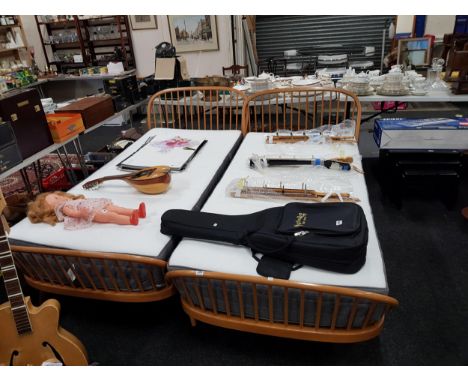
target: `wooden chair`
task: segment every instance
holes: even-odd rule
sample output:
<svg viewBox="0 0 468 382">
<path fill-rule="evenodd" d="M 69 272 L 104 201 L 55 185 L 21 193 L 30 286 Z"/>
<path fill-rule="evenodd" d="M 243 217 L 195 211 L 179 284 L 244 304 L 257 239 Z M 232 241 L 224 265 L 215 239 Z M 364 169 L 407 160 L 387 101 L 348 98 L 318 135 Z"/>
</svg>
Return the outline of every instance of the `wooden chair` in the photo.
<svg viewBox="0 0 468 382">
<path fill-rule="evenodd" d="M 174 284 L 181 296 L 183 309 L 189 316 L 193 326 L 199 321 L 226 328 L 255 333 L 296 339 L 326 342 L 347 343 L 364 341 L 377 336 L 383 328 L 385 317 L 389 310 L 398 305 L 398 301 L 388 296 L 355 289 L 331 286 L 301 283 L 285 280 L 211 272 L 205 272 L 185 270 L 169 271 L 165 277 Z"/>
<path fill-rule="evenodd" d="M 245 98 L 244 93 L 229 87 L 217 86 L 207 86 L 203 87 L 195 87 L 175 88 L 163 90 L 153 95 L 149 100 L 147 112 L 147 124 L 149 129 L 156 127 L 205 130 L 241 130 L 242 124 L 242 109 Z"/>
<path fill-rule="evenodd" d="M 275 132 L 279 130 L 296 131 L 314 129 L 321 126 L 337 124 L 347 119 L 355 121 L 355 138 L 357 142 L 359 138 L 361 119 L 361 105 L 358 98 L 355 94 L 348 91 L 336 88 L 300 88 L 271 89 L 255 93 L 246 99 L 243 110 L 243 131 L 244 135 L 248 132 Z"/>
<path fill-rule="evenodd" d="M 233 66 L 226 67 L 222 67 L 223 75 L 224 76 L 229 75 L 229 74 L 233 76 L 236 75 L 240 75 L 240 71 L 242 70 L 246 70 L 245 71 L 246 76 L 248 72 L 248 66 L 236 65 L 231 65 Z"/>
</svg>

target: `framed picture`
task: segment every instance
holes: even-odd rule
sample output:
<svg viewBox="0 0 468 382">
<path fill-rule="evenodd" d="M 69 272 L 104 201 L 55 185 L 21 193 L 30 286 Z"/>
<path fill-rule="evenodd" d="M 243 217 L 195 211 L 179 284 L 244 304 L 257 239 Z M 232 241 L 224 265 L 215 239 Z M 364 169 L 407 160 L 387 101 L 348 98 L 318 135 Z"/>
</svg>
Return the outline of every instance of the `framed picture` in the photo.
<svg viewBox="0 0 468 382">
<path fill-rule="evenodd" d="M 216 20 L 216 16 L 204 15 L 176 15 L 174 16 L 168 16 L 169 27 L 172 43 L 175 46 L 177 53 L 200 51 L 219 50 L 218 41 Z"/>
<path fill-rule="evenodd" d="M 398 40 L 398 45 L 397 64 L 408 65 L 412 65 L 417 67 L 430 65 L 432 57 L 431 54 L 431 37 L 423 37 L 421 38 L 404 38 Z"/>
<path fill-rule="evenodd" d="M 148 15 L 129 15 L 131 26 L 133 30 L 152 29 L 157 29 L 157 23 L 156 16 Z"/>
</svg>

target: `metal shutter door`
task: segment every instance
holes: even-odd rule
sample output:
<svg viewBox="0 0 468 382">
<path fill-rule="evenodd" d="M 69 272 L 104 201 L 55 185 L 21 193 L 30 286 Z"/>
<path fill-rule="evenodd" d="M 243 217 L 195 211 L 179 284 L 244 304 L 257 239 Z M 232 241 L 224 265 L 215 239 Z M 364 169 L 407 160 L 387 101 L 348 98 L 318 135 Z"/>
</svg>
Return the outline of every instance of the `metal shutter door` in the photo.
<svg viewBox="0 0 468 382">
<path fill-rule="evenodd" d="M 385 53 L 389 51 L 390 43 L 388 36 L 388 25 L 394 16 L 379 15 L 375 16 L 361 16 L 357 15 L 343 16 L 326 16 L 256 16 L 256 43 L 259 60 L 260 71 L 266 68 L 265 60 L 271 57 L 283 56 L 285 50 L 291 49 L 306 50 L 313 46 L 329 44 L 358 45 L 362 46 L 362 51 L 353 50 L 352 61 L 370 60 L 374 62 L 375 67 L 380 68 L 382 39 L 382 30 L 386 28 L 386 42 Z M 364 46 L 375 46 L 375 54 L 371 57 L 364 57 Z M 337 53 L 337 49 L 328 49 L 320 50 L 320 53 L 327 54 Z M 338 49 L 340 53 L 345 53 L 347 49 Z"/>
</svg>

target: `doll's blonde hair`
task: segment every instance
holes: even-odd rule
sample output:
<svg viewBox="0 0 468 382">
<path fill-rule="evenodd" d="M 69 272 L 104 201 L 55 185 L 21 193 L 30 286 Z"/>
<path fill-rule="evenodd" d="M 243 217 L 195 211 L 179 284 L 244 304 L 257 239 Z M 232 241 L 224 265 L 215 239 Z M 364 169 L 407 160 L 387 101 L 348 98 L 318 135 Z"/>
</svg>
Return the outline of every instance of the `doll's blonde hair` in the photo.
<svg viewBox="0 0 468 382">
<path fill-rule="evenodd" d="M 59 221 L 56 215 L 53 207 L 49 205 L 46 201 L 46 197 L 51 194 L 55 194 L 71 199 L 69 200 L 84 199 L 84 195 L 76 195 L 60 191 L 50 192 L 42 193 L 37 196 L 34 201 L 28 203 L 28 211 L 27 215 L 30 221 L 35 224 L 36 223 L 44 222 L 53 226 Z"/>
</svg>

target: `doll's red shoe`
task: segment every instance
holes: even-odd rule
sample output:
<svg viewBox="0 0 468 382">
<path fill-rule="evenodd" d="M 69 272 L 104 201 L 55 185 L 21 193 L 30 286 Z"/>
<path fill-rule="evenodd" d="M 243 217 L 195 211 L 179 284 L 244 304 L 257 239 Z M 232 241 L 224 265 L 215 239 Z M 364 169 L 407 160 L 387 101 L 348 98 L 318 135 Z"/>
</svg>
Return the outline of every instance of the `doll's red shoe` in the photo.
<svg viewBox="0 0 468 382">
<path fill-rule="evenodd" d="M 144 202 L 143 202 L 141 203 L 140 204 L 138 210 L 138 214 L 140 218 L 145 218 L 146 216 L 146 207 Z"/>
<path fill-rule="evenodd" d="M 134 226 L 138 225 L 139 221 L 138 211 L 134 211 L 130 217 L 130 221 L 131 225 L 136 225 Z"/>
</svg>

